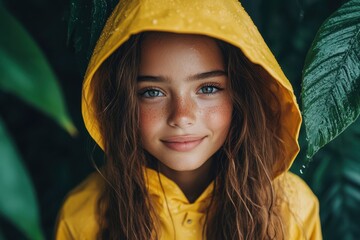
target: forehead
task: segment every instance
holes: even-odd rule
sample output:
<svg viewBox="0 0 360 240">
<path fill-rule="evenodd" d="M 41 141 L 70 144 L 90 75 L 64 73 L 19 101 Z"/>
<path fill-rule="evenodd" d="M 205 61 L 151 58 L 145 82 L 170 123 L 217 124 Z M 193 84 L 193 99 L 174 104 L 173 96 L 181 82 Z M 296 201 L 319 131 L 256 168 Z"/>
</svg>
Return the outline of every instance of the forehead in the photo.
<svg viewBox="0 0 360 240">
<path fill-rule="evenodd" d="M 186 68 L 189 70 L 193 67 L 200 67 L 222 69 L 223 67 L 223 56 L 216 40 L 207 36 L 188 34 L 181 34 L 162 32 L 151 32 L 149 33 L 145 33 L 142 39 L 141 44 L 140 67 L 140 71 L 145 69 L 148 70 L 153 70 L 167 66 L 168 67 L 173 67 L 173 65 L 177 65 L 180 67 Z"/>
</svg>

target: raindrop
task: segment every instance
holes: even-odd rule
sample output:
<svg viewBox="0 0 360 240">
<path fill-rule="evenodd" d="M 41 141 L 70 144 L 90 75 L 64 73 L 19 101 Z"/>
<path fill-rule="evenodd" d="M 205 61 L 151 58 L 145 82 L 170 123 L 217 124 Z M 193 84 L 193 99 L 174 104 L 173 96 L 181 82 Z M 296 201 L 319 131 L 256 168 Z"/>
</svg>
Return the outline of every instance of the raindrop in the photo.
<svg viewBox="0 0 360 240">
<path fill-rule="evenodd" d="M 152 22 L 153 25 L 155 25 L 159 22 L 158 21 L 157 19 L 153 19 Z"/>
<path fill-rule="evenodd" d="M 307 167 L 306 165 L 302 165 L 300 171 L 299 169 L 300 174 L 304 174 Z"/>
</svg>

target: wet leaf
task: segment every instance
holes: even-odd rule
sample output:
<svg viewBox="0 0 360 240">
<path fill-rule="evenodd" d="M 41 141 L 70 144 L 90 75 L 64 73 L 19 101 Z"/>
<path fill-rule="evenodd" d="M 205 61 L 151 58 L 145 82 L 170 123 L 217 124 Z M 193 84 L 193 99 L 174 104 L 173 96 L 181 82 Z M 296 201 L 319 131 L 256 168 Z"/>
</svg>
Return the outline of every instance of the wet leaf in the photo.
<svg viewBox="0 0 360 240">
<path fill-rule="evenodd" d="M 345 4 L 326 20 L 319 30 L 307 56 L 304 67 L 302 91 L 303 113 L 304 120 L 308 142 L 307 156 L 310 158 L 322 147 L 336 137 L 342 132 L 352 123 L 356 120 L 360 113 L 360 7 L 360 0 L 351 0 Z"/>
<path fill-rule="evenodd" d="M 76 129 L 70 119 L 64 104 L 64 100 L 55 76 L 40 49 L 29 35 L 15 18 L 9 14 L 4 7 L 0 5 L 0 89 L 13 94 L 50 116 L 56 121 L 72 135 L 76 133 Z"/>
<path fill-rule="evenodd" d="M 7 132 L 1 118 L 0 121 L 0 192 L 0 214 L 4 216 L 26 235 L 30 239 L 45 239 L 40 226 L 39 213 L 34 189 L 32 185 L 28 174 L 22 163 L 21 159 L 16 149 L 10 136 Z"/>
</svg>

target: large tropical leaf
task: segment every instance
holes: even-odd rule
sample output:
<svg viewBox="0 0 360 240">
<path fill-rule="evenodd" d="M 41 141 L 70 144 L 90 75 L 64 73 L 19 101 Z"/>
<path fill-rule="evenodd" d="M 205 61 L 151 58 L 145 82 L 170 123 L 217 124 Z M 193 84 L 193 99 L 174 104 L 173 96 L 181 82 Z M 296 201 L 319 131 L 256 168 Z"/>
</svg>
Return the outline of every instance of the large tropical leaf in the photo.
<svg viewBox="0 0 360 240">
<path fill-rule="evenodd" d="M 42 231 L 40 226 L 39 213 L 34 189 L 31 183 L 29 176 L 27 172 L 22 164 L 21 159 L 14 146 L 10 136 L 7 132 L 1 118 L 0 120 L 0 214 L 4 216 L 17 227 L 30 239 L 39 240 L 44 239 Z"/>
<path fill-rule="evenodd" d="M 52 117 L 56 121 L 71 134 L 75 134 L 76 130 L 69 117 L 64 102 L 57 80 L 54 74 L 42 53 L 30 36 L 23 28 L 15 18 L 11 16 L 1 3 L 0 5 L 0 89 L 13 94 Z"/>
<path fill-rule="evenodd" d="M 303 113 L 308 142 L 308 147 L 307 154 L 310 159 L 319 149 L 337 136 L 356 120 L 360 112 L 360 0 L 351 0 L 345 4 L 326 20 L 319 30 L 307 56 L 304 67 L 302 91 Z"/>
<path fill-rule="evenodd" d="M 101 31 L 105 24 L 106 20 L 109 16 L 119 0 L 71 0 L 70 14 L 69 18 L 68 31 L 68 42 L 72 37 L 75 49 L 79 55 L 82 71 L 84 71 L 87 65 L 98 38 L 99 38 Z"/>
</svg>

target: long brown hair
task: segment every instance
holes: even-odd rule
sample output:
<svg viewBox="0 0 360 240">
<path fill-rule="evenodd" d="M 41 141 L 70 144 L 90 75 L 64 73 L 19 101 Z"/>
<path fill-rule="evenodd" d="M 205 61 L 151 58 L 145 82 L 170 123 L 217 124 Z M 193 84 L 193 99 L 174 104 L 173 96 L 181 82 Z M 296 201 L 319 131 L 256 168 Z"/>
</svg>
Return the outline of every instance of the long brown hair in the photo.
<svg viewBox="0 0 360 240">
<path fill-rule="evenodd" d="M 284 146 L 280 136 L 280 104 L 276 96 L 271 90 L 279 87 L 272 81 L 267 80 L 267 74 L 261 67 L 253 64 L 245 57 L 239 49 L 224 42 L 220 42 L 220 47 L 223 53 L 231 88 L 234 111 L 231 127 L 226 141 L 223 146 L 217 168 L 216 189 L 214 196 L 214 207 L 210 210 L 211 216 L 207 228 L 207 239 L 283 239 L 284 235 L 279 206 L 277 201 L 278 197 L 274 191 L 273 180 L 278 169 L 274 169 L 275 163 L 284 159 Z"/>
<path fill-rule="evenodd" d="M 280 104 L 271 89 L 277 89 L 276 84 L 266 80 L 267 75 L 265 71 L 248 60 L 239 49 L 229 44 L 216 40 L 223 54 L 229 77 L 234 110 L 231 128 L 223 146 L 216 155 L 217 173 L 212 203 L 210 207 L 205 230 L 207 239 L 284 239 L 284 233 L 273 183 L 275 162 L 284 158 L 284 146 L 279 136 Z M 102 173 L 107 183 L 98 203 L 100 228 L 98 238 L 103 239 L 157 239 L 161 235 L 156 214 L 149 198 L 144 179 L 143 168 L 149 165 L 149 159 L 142 150 L 138 125 L 138 112 L 136 88 L 142 33 L 132 37 L 127 41 L 103 63 L 91 83 L 94 94 L 92 103 L 95 107 L 97 119 L 103 141 L 106 162 L 102 168 Z"/>
</svg>

